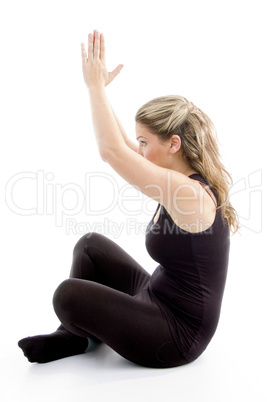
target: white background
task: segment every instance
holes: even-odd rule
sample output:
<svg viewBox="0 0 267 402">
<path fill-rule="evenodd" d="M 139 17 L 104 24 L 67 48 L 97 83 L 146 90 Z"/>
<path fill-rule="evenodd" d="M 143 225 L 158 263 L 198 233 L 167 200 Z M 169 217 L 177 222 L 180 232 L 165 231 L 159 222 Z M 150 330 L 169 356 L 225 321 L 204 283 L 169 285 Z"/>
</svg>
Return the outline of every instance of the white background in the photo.
<svg viewBox="0 0 267 402">
<path fill-rule="evenodd" d="M 0 395 L 2 401 L 30 401 L 97 400 L 157 400 L 173 397 L 180 401 L 225 401 L 248 400 L 263 401 L 267 398 L 265 367 L 266 359 L 266 224 L 263 211 L 266 176 L 266 39 L 267 35 L 265 1 L 216 0 L 166 1 L 79 1 L 22 1 L 2 0 L 0 10 L 1 72 L 0 76 L 1 116 L 0 120 L 1 138 L 1 338 L 0 346 L 1 372 Z M 89 103 L 81 72 L 80 41 L 87 41 L 87 34 L 95 28 L 105 33 L 108 67 L 112 69 L 121 62 L 125 68 L 108 89 L 109 98 L 130 136 L 135 139 L 134 115 L 139 106 L 154 97 L 169 94 L 180 94 L 191 100 L 211 117 L 217 127 L 223 159 L 234 180 L 231 201 L 239 212 L 242 232 L 232 237 L 229 272 L 220 322 L 216 335 L 206 352 L 193 364 L 180 368 L 168 370 L 151 370 L 132 365 L 104 346 L 95 354 L 75 357 L 44 365 L 30 365 L 17 346 L 17 341 L 25 336 L 54 331 L 58 324 L 50 301 L 58 284 L 68 276 L 74 244 L 87 229 L 97 230 L 115 240 L 152 273 L 156 263 L 146 254 L 143 229 L 157 205 L 134 193 L 98 156 L 90 118 Z M 112 231 L 120 226 L 121 234 Z M 129 215 L 129 211 L 136 211 L 136 215 Z"/>
</svg>

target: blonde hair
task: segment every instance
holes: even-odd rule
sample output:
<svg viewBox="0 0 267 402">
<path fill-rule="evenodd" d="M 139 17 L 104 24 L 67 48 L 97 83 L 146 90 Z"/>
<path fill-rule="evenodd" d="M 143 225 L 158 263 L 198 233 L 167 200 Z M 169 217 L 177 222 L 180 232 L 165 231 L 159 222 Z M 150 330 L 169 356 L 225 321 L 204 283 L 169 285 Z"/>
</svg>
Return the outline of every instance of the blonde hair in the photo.
<svg viewBox="0 0 267 402">
<path fill-rule="evenodd" d="M 148 102 L 137 111 L 135 121 L 145 126 L 151 133 L 155 134 L 163 141 L 170 139 L 172 135 L 179 135 L 182 144 L 181 149 L 182 155 L 192 168 L 203 177 L 214 190 L 218 198 L 220 208 L 223 216 L 227 219 L 230 229 L 234 234 L 239 228 L 238 217 L 236 212 L 229 200 L 229 190 L 232 184 L 232 179 L 230 174 L 225 168 L 220 160 L 220 155 L 215 127 L 209 117 L 192 103 L 182 96 L 170 95 L 172 96 L 158 97 Z"/>
</svg>

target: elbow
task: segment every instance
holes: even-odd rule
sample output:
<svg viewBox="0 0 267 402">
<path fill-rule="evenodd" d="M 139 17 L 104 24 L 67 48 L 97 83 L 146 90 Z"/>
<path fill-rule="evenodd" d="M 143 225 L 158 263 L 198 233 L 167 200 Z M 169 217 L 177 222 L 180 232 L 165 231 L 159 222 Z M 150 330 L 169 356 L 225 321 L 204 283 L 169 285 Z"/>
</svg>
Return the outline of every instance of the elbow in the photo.
<svg viewBox="0 0 267 402">
<path fill-rule="evenodd" d="M 119 157 L 119 155 L 123 154 L 123 146 L 119 146 L 115 148 L 110 148 L 106 147 L 104 148 L 100 148 L 99 151 L 100 156 L 103 161 L 110 164 L 113 160 Z"/>
<path fill-rule="evenodd" d="M 101 158 L 104 162 L 108 162 L 108 161 L 110 158 L 110 154 L 111 152 L 109 150 L 105 149 L 100 149 L 99 152 Z"/>
</svg>

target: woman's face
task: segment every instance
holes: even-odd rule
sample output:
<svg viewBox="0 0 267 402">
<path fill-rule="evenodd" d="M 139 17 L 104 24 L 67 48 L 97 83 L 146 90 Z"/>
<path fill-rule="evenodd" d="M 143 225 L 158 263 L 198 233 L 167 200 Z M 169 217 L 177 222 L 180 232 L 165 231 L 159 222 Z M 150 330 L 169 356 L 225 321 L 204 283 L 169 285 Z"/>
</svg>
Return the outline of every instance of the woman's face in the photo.
<svg viewBox="0 0 267 402">
<path fill-rule="evenodd" d="M 169 151 L 170 147 L 170 141 L 161 141 L 157 135 L 151 134 L 145 126 L 137 122 L 136 125 L 136 138 L 139 144 L 138 153 L 148 160 L 159 166 L 164 167 L 168 167 L 168 163 L 170 155 Z"/>
</svg>

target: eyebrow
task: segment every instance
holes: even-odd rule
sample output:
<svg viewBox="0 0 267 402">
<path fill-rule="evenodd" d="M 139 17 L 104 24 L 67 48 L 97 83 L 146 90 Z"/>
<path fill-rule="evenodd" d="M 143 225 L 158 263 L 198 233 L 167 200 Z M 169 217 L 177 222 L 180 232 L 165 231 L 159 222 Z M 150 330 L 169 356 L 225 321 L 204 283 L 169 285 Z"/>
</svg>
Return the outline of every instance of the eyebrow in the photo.
<svg viewBox="0 0 267 402">
<path fill-rule="evenodd" d="M 147 139 L 147 138 L 143 136 L 139 136 L 135 139 L 138 140 L 140 138 L 142 138 Z"/>
</svg>

